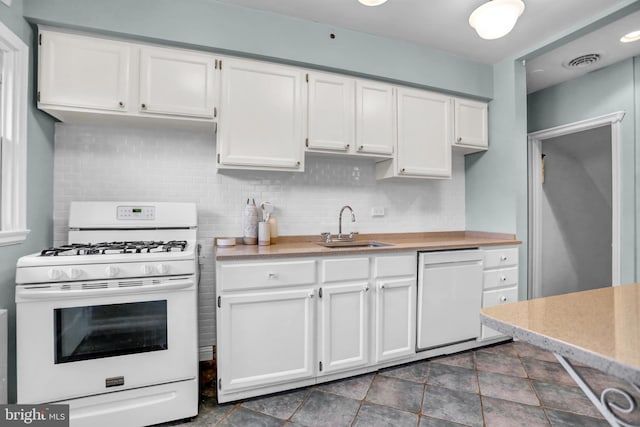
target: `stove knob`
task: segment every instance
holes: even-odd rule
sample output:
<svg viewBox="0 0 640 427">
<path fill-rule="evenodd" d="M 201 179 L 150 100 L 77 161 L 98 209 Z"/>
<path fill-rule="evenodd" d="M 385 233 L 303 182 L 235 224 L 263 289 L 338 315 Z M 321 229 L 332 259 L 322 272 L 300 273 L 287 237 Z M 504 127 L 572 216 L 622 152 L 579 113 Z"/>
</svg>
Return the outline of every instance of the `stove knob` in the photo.
<svg viewBox="0 0 640 427">
<path fill-rule="evenodd" d="M 158 270 L 160 274 L 167 274 L 169 271 L 169 267 L 168 265 L 160 264 L 158 266 Z"/>
<path fill-rule="evenodd" d="M 106 275 L 109 277 L 116 277 L 119 271 L 118 267 L 116 266 L 107 266 L 105 270 Z"/>
<path fill-rule="evenodd" d="M 148 275 L 152 273 L 153 271 L 152 267 L 149 265 L 142 265 L 141 270 L 143 275 Z"/>
<path fill-rule="evenodd" d="M 78 279 L 82 274 L 82 270 L 77 268 L 71 268 L 68 273 L 69 277 L 72 279 Z"/>
<path fill-rule="evenodd" d="M 49 279 L 53 280 L 57 280 L 61 279 L 63 274 L 62 270 L 54 268 L 53 268 L 48 271 L 48 275 Z"/>
</svg>

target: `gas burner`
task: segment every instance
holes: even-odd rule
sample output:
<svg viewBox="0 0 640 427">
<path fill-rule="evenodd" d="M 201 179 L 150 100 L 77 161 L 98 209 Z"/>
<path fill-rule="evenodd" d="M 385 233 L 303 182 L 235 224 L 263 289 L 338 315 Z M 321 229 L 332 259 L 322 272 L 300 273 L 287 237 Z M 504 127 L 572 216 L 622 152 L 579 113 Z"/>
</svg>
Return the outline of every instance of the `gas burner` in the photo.
<svg viewBox="0 0 640 427">
<path fill-rule="evenodd" d="M 95 244 L 88 243 L 86 244 L 78 244 L 76 243 L 49 248 L 41 251 L 41 256 L 63 256 L 86 255 L 117 254 L 126 254 L 147 253 L 184 251 L 187 246 L 187 241 L 133 241 L 111 242 L 103 242 Z"/>
</svg>

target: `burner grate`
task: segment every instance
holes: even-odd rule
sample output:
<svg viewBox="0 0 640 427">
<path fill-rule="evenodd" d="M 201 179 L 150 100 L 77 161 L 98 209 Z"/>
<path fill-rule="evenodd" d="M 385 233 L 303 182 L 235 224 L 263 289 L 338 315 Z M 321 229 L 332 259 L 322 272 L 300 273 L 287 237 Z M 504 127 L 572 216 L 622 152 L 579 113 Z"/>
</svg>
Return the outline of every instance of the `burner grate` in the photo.
<svg viewBox="0 0 640 427">
<path fill-rule="evenodd" d="M 187 246 L 187 241 L 181 240 L 173 240 L 168 242 L 160 241 L 132 241 L 110 242 L 79 244 L 77 243 L 52 247 L 41 251 L 40 256 L 63 256 L 86 255 L 117 254 L 131 254 L 146 253 L 184 251 Z"/>
</svg>

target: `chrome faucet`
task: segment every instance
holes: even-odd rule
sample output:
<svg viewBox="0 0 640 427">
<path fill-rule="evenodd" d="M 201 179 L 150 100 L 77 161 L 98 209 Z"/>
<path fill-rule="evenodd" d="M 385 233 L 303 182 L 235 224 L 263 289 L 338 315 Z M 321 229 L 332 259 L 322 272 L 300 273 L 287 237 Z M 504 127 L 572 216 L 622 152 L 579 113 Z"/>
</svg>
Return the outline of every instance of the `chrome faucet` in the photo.
<svg viewBox="0 0 640 427">
<path fill-rule="evenodd" d="M 341 208 L 339 216 L 339 224 L 338 239 L 343 238 L 342 229 L 342 215 L 345 209 L 348 209 L 351 213 L 352 218 L 351 221 L 354 222 L 356 221 L 356 218 L 352 208 L 350 206 L 346 205 Z M 349 238 L 353 238 L 352 234 L 350 234 Z"/>
</svg>

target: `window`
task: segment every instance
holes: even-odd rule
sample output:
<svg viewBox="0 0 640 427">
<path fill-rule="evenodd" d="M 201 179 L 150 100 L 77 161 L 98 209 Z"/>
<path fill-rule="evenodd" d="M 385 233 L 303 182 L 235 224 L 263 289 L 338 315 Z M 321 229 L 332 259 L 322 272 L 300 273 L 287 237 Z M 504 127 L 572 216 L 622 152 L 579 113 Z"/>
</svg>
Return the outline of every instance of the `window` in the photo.
<svg viewBox="0 0 640 427">
<path fill-rule="evenodd" d="M 26 147 L 27 141 L 26 128 L 28 97 L 28 60 L 29 50 L 26 44 L 0 21 L 0 245 L 14 244 L 25 240 L 26 236 L 29 232 L 26 227 L 26 160 L 27 152 Z"/>
</svg>

